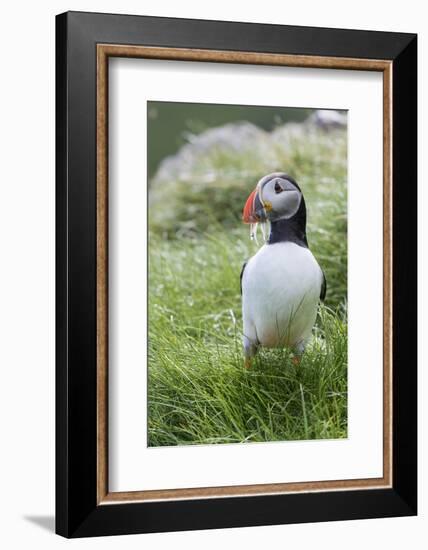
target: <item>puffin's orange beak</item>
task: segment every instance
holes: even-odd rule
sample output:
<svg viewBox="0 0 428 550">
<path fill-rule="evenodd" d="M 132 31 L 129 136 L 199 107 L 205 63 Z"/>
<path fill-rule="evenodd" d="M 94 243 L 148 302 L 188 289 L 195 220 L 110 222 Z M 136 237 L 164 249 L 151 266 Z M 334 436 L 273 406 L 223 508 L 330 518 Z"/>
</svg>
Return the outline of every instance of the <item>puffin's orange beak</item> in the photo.
<svg viewBox="0 0 428 550">
<path fill-rule="evenodd" d="M 243 212 L 242 218 L 243 222 L 248 224 L 257 222 L 257 219 L 255 216 L 255 205 L 254 205 L 257 192 L 258 192 L 257 188 L 252 191 L 247 200 L 244 207 Z"/>
<path fill-rule="evenodd" d="M 256 187 L 249 196 L 246 202 L 243 210 L 242 221 L 247 224 L 263 221 L 267 218 L 264 209 L 264 208 L 259 196 L 259 189 Z"/>
</svg>

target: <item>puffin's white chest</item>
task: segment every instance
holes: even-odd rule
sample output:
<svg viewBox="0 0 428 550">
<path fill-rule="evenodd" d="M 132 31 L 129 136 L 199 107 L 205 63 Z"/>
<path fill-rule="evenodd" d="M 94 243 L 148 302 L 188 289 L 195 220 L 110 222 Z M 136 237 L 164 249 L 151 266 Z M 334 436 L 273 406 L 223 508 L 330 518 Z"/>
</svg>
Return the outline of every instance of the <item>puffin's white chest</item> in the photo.
<svg viewBox="0 0 428 550">
<path fill-rule="evenodd" d="M 294 347 L 309 337 L 315 322 L 323 275 L 321 270 L 310 250 L 290 242 L 281 242 L 263 246 L 248 262 L 244 271 L 242 282 L 242 288 L 244 335 L 251 339 L 255 337 L 262 346 L 273 347 L 284 345 Z"/>
</svg>

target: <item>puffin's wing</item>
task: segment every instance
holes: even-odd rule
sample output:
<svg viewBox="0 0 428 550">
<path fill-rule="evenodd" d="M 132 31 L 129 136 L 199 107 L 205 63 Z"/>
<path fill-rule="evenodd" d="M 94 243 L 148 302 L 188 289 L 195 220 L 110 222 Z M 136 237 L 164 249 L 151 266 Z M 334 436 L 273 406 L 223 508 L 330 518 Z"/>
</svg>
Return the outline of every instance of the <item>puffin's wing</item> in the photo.
<svg viewBox="0 0 428 550">
<path fill-rule="evenodd" d="M 249 261 L 245 261 L 243 264 L 240 274 L 240 293 L 242 296 L 242 280 L 245 268 L 248 262 Z"/>
<path fill-rule="evenodd" d="M 320 294 L 320 300 L 324 302 L 325 298 L 327 290 L 327 283 L 324 271 L 321 269 L 323 279 L 322 282 Z"/>
</svg>

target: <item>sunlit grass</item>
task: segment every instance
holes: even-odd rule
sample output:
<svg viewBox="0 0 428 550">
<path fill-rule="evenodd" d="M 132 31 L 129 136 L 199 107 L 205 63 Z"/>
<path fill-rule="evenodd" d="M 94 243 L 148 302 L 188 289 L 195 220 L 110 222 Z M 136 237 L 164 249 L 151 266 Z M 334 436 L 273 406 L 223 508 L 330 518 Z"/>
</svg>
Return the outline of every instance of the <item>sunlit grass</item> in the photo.
<svg viewBox="0 0 428 550">
<path fill-rule="evenodd" d="M 261 350 L 250 370 L 244 369 L 241 345 L 241 305 L 239 289 L 239 273 L 241 259 L 249 255 L 250 240 L 240 240 L 236 234 L 221 234 L 177 241 L 163 241 L 152 236 L 150 248 L 149 313 L 149 417 L 148 438 L 150 446 L 167 445 L 287 440 L 346 437 L 347 348 L 346 325 L 343 315 L 325 307 L 321 308 L 314 339 L 302 358 L 300 366 L 293 365 L 288 350 Z"/>
</svg>

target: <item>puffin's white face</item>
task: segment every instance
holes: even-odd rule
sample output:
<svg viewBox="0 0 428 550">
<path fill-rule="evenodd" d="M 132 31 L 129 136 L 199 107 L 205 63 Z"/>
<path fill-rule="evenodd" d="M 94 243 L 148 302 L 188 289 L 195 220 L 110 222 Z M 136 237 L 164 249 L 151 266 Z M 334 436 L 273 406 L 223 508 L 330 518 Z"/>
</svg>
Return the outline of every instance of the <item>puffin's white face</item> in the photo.
<svg viewBox="0 0 428 550">
<path fill-rule="evenodd" d="M 283 173 L 274 173 L 262 178 L 258 183 L 255 190 L 250 194 L 245 205 L 243 213 L 243 219 L 244 223 L 254 223 L 268 219 L 272 221 L 291 218 L 298 212 L 302 199 L 302 193 L 294 183 Z"/>
<path fill-rule="evenodd" d="M 271 179 L 262 185 L 259 191 L 260 200 L 266 212 L 267 217 L 272 220 L 279 219 L 288 219 L 294 216 L 297 212 L 300 206 L 302 195 L 300 191 L 292 182 L 285 178 L 278 176 Z"/>
</svg>

